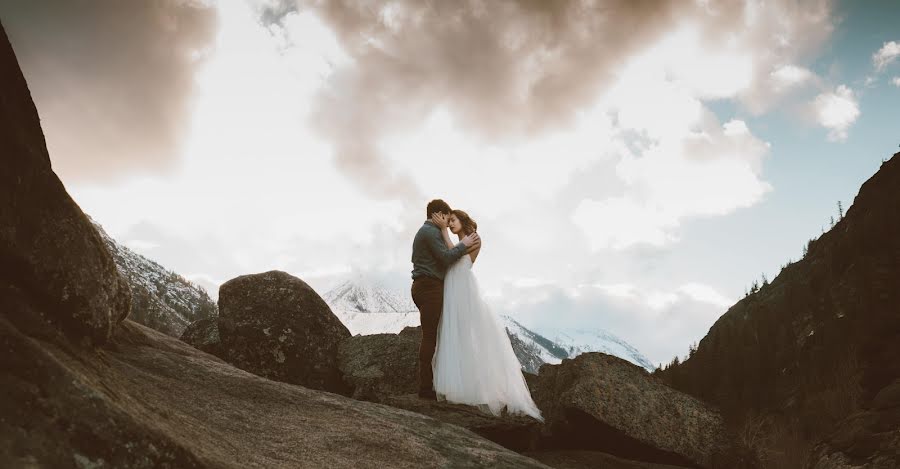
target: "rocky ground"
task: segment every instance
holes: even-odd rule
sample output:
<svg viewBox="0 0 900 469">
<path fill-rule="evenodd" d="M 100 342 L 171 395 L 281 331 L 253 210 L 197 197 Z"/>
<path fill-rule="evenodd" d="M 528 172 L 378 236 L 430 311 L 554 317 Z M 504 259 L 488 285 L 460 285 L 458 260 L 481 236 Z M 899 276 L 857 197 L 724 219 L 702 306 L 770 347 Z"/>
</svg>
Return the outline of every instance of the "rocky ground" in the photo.
<svg viewBox="0 0 900 469">
<path fill-rule="evenodd" d="M 534 398 L 546 418 L 545 424 L 526 416 L 503 415 L 494 416 L 472 407 L 420 399 L 415 393 L 418 349 L 421 338 L 421 328 L 408 327 L 399 333 L 349 336 L 344 329 L 306 326 L 337 320 L 314 290 L 284 272 L 270 272 L 243 276 L 224 285 L 222 291 L 227 292 L 218 321 L 203 320 L 190 325 L 182 339 L 254 374 L 313 387 L 303 373 L 314 365 L 322 376 L 341 376 L 342 383 L 328 389 L 359 400 L 374 402 L 413 412 L 466 429 L 511 450 L 567 467 L 590 467 L 602 461 L 603 467 L 653 467 L 657 465 L 712 468 L 755 467 L 756 461 L 738 445 L 715 408 L 671 388 L 639 366 L 604 353 L 586 353 L 557 365 L 543 364 L 538 375 L 527 374 Z M 234 309 L 254 318 L 227 340 L 221 330 Z M 277 375 L 271 371 L 283 362 L 285 352 L 295 359 L 287 374 Z M 236 342 L 255 359 L 247 360 L 233 348 Z M 337 343 L 336 361 L 322 351 Z M 231 296 L 242 298 L 242 307 L 231 304 Z M 286 324 L 291 324 L 291 340 L 285 339 Z M 316 354 L 295 352 L 299 346 Z"/>
</svg>

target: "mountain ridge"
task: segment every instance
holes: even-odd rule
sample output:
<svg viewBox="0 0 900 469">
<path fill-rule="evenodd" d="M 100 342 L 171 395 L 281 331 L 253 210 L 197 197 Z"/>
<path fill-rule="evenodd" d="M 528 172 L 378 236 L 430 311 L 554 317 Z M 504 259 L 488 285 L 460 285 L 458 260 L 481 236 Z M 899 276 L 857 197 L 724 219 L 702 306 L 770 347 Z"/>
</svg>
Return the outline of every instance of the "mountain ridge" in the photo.
<svg viewBox="0 0 900 469">
<path fill-rule="evenodd" d="M 214 317 L 219 313 L 217 306 L 204 289 L 155 261 L 133 251 L 110 236 L 97 221 L 88 216 L 88 219 L 99 234 L 119 270 L 124 276 L 132 291 L 132 305 L 129 319 L 173 337 L 178 338 L 190 323 L 202 319 Z"/>
<path fill-rule="evenodd" d="M 834 467 L 856 467 L 876 461 L 892 461 L 864 467 L 898 467 L 900 459 L 878 459 L 891 452 L 900 453 L 900 417 L 890 413 L 891 406 L 900 406 L 900 203 L 900 153 L 894 154 L 862 185 L 851 206 L 830 230 L 809 242 L 803 258 L 785 266 L 775 278 L 736 303 L 717 320 L 684 362 L 674 361 L 658 373 L 670 385 L 721 407 L 726 414 L 748 426 L 755 425 L 776 436 L 762 446 L 767 454 L 810 454 L 812 446 L 819 447 L 814 463 Z M 779 435 L 793 435 L 793 447 L 779 447 Z M 807 462 L 799 455 L 785 467 L 801 467 Z M 829 439 L 830 432 L 841 428 L 843 432 L 837 439 Z M 847 461 L 847 466 L 831 466 L 836 461 Z"/>
<path fill-rule="evenodd" d="M 323 299 L 353 334 L 399 333 L 404 327 L 420 325 L 419 313 L 411 298 L 361 274 L 357 274 L 337 284 L 323 295 Z M 509 315 L 500 315 L 518 359 L 526 371 L 533 373 L 544 363 L 556 364 L 567 358 L 573 358 L 581 353 L 598 351 L 618 356 L 652 372 L 653 365 L 636 349 L 625 341 L 606 331 L 580 329 L 576 331 L 560 330 L 554 332 L 566 340 L 564 345 L 551 338 L 546 332 L 528 328 Z"/>
</svg>

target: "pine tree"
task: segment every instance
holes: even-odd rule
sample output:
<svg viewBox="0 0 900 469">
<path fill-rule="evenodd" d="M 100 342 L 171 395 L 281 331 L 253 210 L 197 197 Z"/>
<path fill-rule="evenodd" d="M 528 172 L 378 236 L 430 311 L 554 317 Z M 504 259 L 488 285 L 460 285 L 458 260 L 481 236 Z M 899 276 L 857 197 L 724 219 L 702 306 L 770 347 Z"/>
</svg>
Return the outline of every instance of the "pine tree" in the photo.
<svg viewBox="0 0 900 469">
<path fill-rule="evenodd" d="M 841 201 L 839 200 L 837 203 L 839 215 L 839 220 L 842 219 L 843 219 L 844 214 Z"/>
</svg>

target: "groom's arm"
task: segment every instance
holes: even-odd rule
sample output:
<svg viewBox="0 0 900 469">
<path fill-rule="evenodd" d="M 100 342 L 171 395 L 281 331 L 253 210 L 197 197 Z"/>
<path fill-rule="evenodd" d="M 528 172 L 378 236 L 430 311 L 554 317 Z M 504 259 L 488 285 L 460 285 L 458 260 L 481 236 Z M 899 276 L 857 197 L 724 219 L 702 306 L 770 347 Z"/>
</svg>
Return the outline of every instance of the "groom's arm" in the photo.
<svg viewBox="0 0 900 469">
<path fill-rule="evenodd" d="M 467 250 L 467 246 L 461 242 L 451 248 L 449 248 L 445 245 L 441 234 L 438 232 L 433 235 L 429 235 L 426 239 L 429 250 L 433 253 L 434 257 L 445 267 L 450 265 L 465 254 Z"/>
</svg>

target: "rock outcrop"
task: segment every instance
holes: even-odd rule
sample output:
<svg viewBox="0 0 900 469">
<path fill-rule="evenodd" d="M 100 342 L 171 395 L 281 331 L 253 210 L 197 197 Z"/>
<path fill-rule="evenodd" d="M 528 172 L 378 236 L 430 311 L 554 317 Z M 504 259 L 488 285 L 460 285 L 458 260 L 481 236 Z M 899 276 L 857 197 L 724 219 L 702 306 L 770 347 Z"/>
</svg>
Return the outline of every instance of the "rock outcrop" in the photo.
<svg viewBox="0 0 900 469">
<path fill-rule="evenodd" d="M 41 314 L 59 325 L 74 338 L 87 340 L 96 344 L 104 344 L 111 335 L 116 324 L 129 315 L 131 295 L 125 279 L 120 275 L 112 258 L 87 218 L 67 193 L 52 169 L 38 115 L 12 49 L 4 31 L 0 38 L 0 152 L 3 168 L 0 172 L 0 280 L 12 285 L 31 301 L 41 305 Z"/>
<path fill-rule="evenodd" d="M 107 349 L 83 352 L 61 337 L 41 339 L 25 335 L 0 314 L 0 368 L 0 467 L 273 467 L 409 467 L 545 467 L 464 429 L 415 413 L 270 380 L 245 372 L 172 338 L 126 319 L 117 329 Z M 3 311 L 35 315 L 25 300 L 3 294 Z"/>
<path fill-rule="evenodd" d="M 387 397 L 415 393 L 417 389 L 418 350 L 421 339 L 421 327 L 406 327 L 398 334 L 357 335 L 342 341 L 339 350 L 339 368 L 350 395 L 357 399 L 386 403 Z"/>
<path fill-rule="evenodd" d="M 692 467 L 721 468 L 754 467 L 754 462 L 740 451 L 726 428 L 720 414 L 705 403 L 670 388 L 641 368 L 619 358 L 593 351 L 565 361 L 558 365 L 545 365 L 541 367 L 539 376 L 530 380 L 533 396 L 547 422 L 548 446 L 560 449 L 596 450 L 635 460 Z"/>
<path fill-rule="evenodd" d="M 271 271 L 264 273 L 240 276 L 223 284 L 219 291 L 219 311 L 218 326 L 223 354 L 222 358 L 240 368 L 271 379 L 336 392 L 343 389 L 338 366 L 338 347 L 341 341 L 350 337 L 349 331 L 331 311 L 322 298 L 302 280 L 280 271 Z"/>
</svg>

